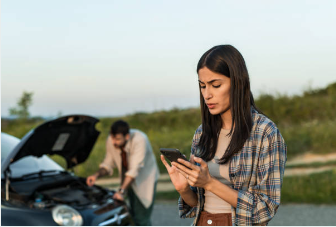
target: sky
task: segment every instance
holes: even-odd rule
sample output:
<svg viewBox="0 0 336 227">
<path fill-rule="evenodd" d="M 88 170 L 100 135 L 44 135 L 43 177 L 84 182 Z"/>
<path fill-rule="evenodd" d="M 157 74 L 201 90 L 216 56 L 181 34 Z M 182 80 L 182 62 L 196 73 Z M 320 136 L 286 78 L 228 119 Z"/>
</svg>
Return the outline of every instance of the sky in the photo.
<svg viewBox="0 0 336 227">
<path fill-rule="evenodd" d="M 48 117 L 60 114 L 83 114 L 95 116 L 120 116 L 137 112 L 150 112 L 175 108 L 199 107 L 199 94 L 196 69 L 197 62 L 203 53 L 215 45 L 230 44 L 236 47 L 244 57 L 249 71 L 252 91 L 255 97 L 263 93 L 295 95 L 310 87 L 321 88 L 336 81 L 336 32 L 334 28 L 336 20 L 336 1 L 223 1 L 179 1 L 175 0 L 165 1 L 146 0 L 142 1 L 82 0 L 57 0 L 52 1 L 38 0 L 1 0 L 1 114 L 3 118 L 9 115 L 9 108 L 15 106 L 23 91 L 33 92 L 33 105 L 29 108 L 31 115 Z"/>
</svg>

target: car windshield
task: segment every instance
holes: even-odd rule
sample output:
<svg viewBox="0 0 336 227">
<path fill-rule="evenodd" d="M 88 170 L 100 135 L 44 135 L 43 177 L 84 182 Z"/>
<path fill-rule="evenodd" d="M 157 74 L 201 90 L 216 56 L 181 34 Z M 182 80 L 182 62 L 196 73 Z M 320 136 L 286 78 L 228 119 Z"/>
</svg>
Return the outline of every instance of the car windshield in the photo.
<svg viewBox="0 0 336 227">
<path fill-rule="evenodd" d="M 49 171 L 53 170 L 60 171 L 65 171 L 62 167 L 45 155 L 41 157 L 37 158 L 39 157 L 28 156 L 21 159 L 10 165 L 11 177 L 16 178 L 22 177 L 24 175 L 37 172 L 44 171 Z M 5 159 L 20 141 L 18 138 L 9 135 L 1 132 L 1 164 Z M 2 176 L 3 179 L 3 173 Z"/>
</svg>

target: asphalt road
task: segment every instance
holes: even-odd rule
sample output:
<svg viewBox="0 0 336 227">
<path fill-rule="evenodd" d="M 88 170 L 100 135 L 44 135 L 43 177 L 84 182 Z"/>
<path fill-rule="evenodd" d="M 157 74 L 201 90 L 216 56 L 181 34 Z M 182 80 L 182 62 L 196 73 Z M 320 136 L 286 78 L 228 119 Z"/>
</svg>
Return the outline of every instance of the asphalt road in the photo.
<svg viewBox="0 0 336 227">
<path fill-rule="evenodd" d="M 336 206 L 322 205 L 281 205 L 277 213 L 274 217 L 269 224 L 269 226 L 336 226 Z M 165 202 L 157 201 L 154 207 L 152 218 L 152 224 L 156 226 L 187 226 L 192 223 L 192 219 L 179 219 L 178 214 L 177 202 Z"/>
</svg>

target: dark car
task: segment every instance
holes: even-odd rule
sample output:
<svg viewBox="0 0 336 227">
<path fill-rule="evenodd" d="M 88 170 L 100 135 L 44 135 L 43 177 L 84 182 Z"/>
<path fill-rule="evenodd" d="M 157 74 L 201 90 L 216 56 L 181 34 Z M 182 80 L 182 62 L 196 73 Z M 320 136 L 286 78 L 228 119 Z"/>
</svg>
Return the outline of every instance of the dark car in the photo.
<svg viewBox="0 0 336 227">
<path fill-rule="evenodd" d="M 71 172 L 67 171 L 47 156 L 56 154 L 65 158 L 68 169 L 84 162 L 88 157 L 99 135 L 94 125 L 99 121 L 92 117 L 80 115 L 73 115 L 46 122 L 28 133 L 20 140 L 8 134 L 1 133 L 1 225 L 27 225 L 31 226 L 38 225 L 101 225 L 133 225 L 126 203 L 112 199 L 114 192 L 96 185 L 90 187 L 86 185 L 86 179 L 77 176 Z"/>
</svg>

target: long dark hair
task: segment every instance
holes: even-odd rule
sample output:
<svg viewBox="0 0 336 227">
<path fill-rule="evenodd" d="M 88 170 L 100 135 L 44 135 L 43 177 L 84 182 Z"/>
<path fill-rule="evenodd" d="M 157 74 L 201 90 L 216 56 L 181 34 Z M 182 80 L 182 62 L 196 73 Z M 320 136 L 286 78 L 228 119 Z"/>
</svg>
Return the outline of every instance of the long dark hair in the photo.
<svg viewBox="0 0 336 227">
<path fill-rule="evenodd" d="M 221 74 L 230 78 L 230 106 L 232 118 L 232 125 L 229 134 L 231 136 L 231 140 L 224 155 L 218 162 L 220 164 L 224 164 L 228 162 L 234 154 L 241 150 L 246 140 L 249 138 L 252 127 L 252 122 L 251 107 L 256 108 L 252 94 L 250 90 L 250 83 L 247 68 L 243 57 L 237 49 L 230 45 L 220 45 L 212 48 L 203 54 L 198 63 L 197 68 L 197 74 L 204 66 L 213 72 Z M 222 122 L 220 114 L 214 115 L 211 114 L 205 102 L 201 92 L 200 93 L 200 97 L 202 120 L 202 134 L 198 145 L 200 148 L 200 153 L 197 155 L 206 161 L 211 161 L 214 157 L 216 152 L 219 134 L 222 126 Z"/>
</svg>

